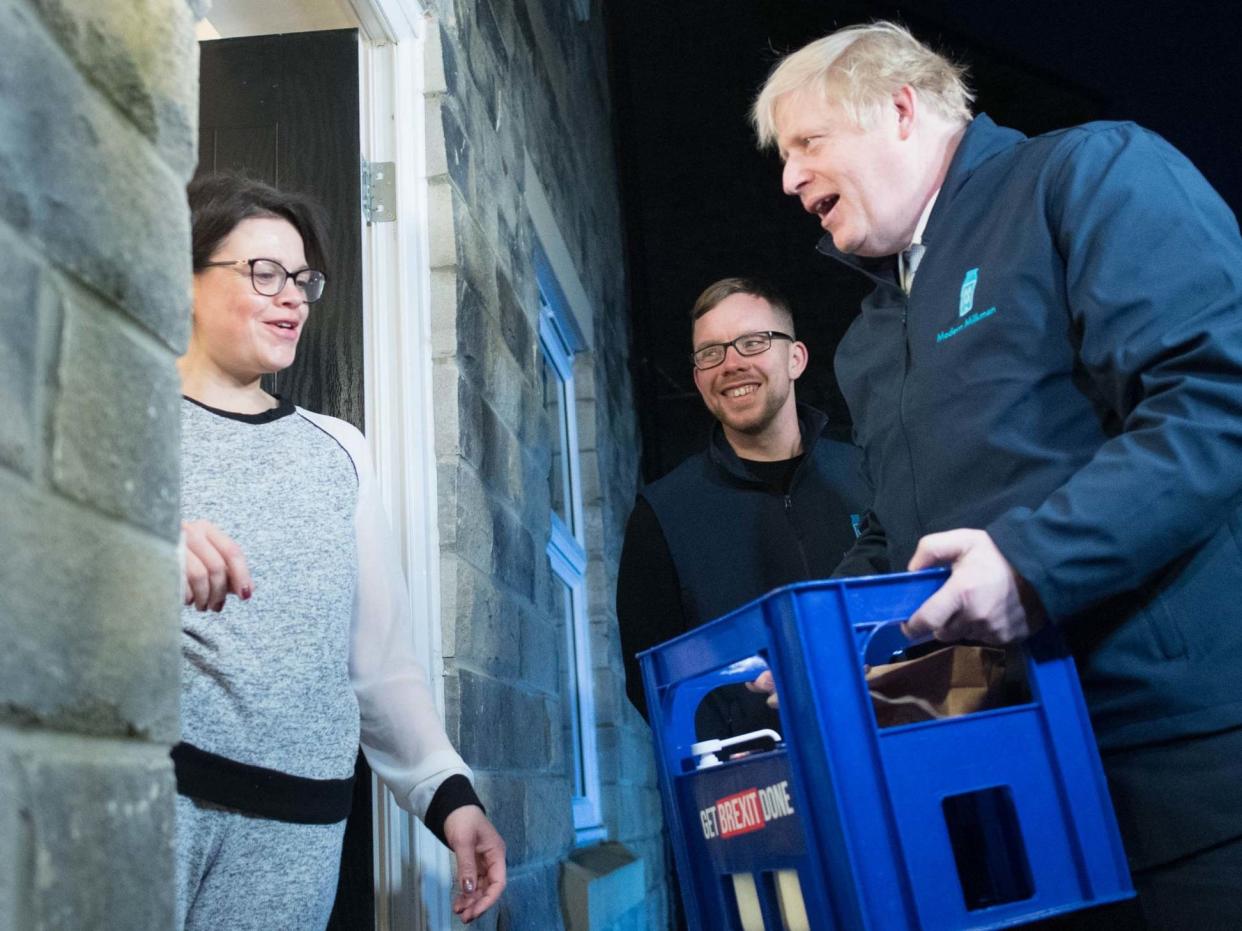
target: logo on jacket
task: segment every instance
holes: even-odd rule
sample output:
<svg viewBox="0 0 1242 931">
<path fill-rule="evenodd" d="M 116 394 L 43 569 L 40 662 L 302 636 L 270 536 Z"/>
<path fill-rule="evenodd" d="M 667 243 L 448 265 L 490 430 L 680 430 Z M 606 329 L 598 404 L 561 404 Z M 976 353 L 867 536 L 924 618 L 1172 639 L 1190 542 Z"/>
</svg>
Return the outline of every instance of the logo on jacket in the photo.
<svg viewBox="0 0 1242 931">
<path fill-rule="evenodd" d="M 964 276 L 959 295 L 959 302 L 958 323 L 946 330 L 938 332 L 936 336 L 936 342 L 941 343 L 955 336 L 967 328 L 994 315 L 997 309 L 994 305 L 983 311 L 973 312 L 974 301 L 979 275 L 979 267 L 968 269 Z"/>
<path fill-rule="evenodd" d="M 972 310 L 977 282 L 979 268 L 969 269 L 965 274 L 960 292 L 959 303 L 959 317 L 965 316 Z"/>
</svg>

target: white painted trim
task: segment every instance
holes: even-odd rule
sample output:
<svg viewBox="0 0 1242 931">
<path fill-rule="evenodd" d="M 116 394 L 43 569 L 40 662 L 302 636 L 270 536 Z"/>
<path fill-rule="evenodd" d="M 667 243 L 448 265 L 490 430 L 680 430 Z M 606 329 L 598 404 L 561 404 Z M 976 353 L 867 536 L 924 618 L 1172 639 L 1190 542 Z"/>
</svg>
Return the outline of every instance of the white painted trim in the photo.
<svg viewBox="0 0 1242 931">
<path fill-rule="evenodd" d="M 364 34 L 373 44 L 395 43 L 422 40 L 429 13 L 419 0 L 344 0 L 352 9 Z"/>
<path fill-rule="evenodd" d="M 394 161 L 397 174 L 397 221 L 363 227 L 364 331 L 364 368 L 367 432 L 385 502 L 400 541 L 413 610 L 416 652 L 426 671 L 440 712 L 444 710 L 439 579 L 440 566 L 432 393 L 429 237 L 422 37 L 426 27 L 423 7 L 414 0 L 349 0 L 366 39 L 361 48 L 362 155 L 370 161 Z M 373 787 L 373 818 L 375 837 L 376 928 L 380 930 L 445 931 L 451 927 L 451 867 L 448 851 L 376 781 Z"/>
<path fill-rule="evenodd" d="M 540 181 L 529 154 L 524 154 L 524 200 L 536 234 L 556 280 L 564 294 L 566 303 L 584 344 L 574 349 L 592 349 L 594 342 L 594 310 L 552 210 L 546 190 Z"/>
</svg>

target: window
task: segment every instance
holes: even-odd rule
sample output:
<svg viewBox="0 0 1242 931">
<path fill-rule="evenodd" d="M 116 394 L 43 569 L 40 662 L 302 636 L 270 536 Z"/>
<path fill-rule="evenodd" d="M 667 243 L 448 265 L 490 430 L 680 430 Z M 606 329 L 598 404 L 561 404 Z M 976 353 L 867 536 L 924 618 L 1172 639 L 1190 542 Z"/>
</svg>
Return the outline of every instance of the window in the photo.
<svg viewBox="0 0 1242 931">
<path fill-rule="evenodd" d="M 542 400 L 551 430 L 549 493 L 551 505 L 551 529 L 547 552 L 554 578 L 556 611 L 564 633 L 562 676 L 563 690 L 563 732 L 572 791 L 574 824 L 579 844 L 604 837 L 595 742 L 593 687 L 586 585 L 587 559 L 584 536 L 573 358 L 581 346 L 561 292 L 540 253 L 536 254 L 540 302 L 540 342 L 543 359 L 541 375 Z"/>
</svg>

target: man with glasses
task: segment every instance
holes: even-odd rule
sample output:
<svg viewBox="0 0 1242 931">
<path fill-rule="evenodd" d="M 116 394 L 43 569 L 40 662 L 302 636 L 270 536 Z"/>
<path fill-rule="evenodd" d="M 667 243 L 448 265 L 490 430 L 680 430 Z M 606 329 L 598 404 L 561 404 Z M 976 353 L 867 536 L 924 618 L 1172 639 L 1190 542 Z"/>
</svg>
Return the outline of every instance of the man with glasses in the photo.
<svg viewBox="0 0 1242 931">
<path fill-rule="evenodd" d="M 627 526 L 618 582 L 617 603 L 630 699 L 641 712 L 646 708 L 636 653 L 716 618 L 781 585 L 829 576 L 852 544 L 869 499 L 855 447 L 826 437 L 827 417 L 795 400 L 795 383 L 808 365 L 807 347 L 795 338 L 792 314 L 784 300 L 762 282 L 729 277 L 706 288 L 691 312 L 693 381 L 716 421 L 707 448 L 641 491 Z M 717 691 L 701 709 L 698 728 L 702 737 L 730 736 L 778 724 L 761 696 L 738 687 Z"/>
</svg>

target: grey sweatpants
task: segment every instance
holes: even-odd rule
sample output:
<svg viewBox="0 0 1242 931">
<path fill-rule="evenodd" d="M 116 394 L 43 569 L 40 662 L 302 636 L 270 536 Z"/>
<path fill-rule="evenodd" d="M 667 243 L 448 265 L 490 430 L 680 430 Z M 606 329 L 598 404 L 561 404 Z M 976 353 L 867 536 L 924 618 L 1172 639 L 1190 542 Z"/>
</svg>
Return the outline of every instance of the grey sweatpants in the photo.
<svg viewBox="0 0 1242 931">
<path fill-rule="evenodd" d="M 320 931 L 326 926 L 335 899 L 345 821 L 329 825 L 288 823 L 254 816 L 178 795 L 176 801 L 176 848 L 178 927 L 190 931 Z"/>
</svg>

